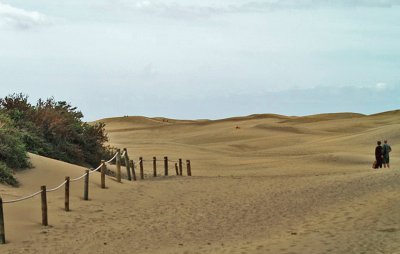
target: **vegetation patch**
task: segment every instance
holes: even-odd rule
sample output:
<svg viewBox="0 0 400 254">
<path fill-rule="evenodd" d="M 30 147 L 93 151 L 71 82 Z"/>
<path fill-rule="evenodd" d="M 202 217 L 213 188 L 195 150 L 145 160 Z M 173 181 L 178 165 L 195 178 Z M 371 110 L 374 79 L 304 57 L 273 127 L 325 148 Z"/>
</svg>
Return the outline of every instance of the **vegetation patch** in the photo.
<svg viewBox="0 0 400 254">
<path fill-rule="evenodd" d="M 11 120 L 5 115 L 0 113 L 0 183 L 4 183 L 16 186 L 18 183 L 14 177 L 11 168 L 16 169 L 26 168 L 30 166 L 26 151 L 25 145 L 22 139 L 22 133 L 17 129 L 16 129 Z"/>
<path fill-rule="evenodd" d="M 83 114 L 75 107 L 64 101 L 55 101 L 53 97 L 45 100 L 39 99 L 35 105 L 31 104 L 28 100 L 28 96 L 21 94 L 13 94 L 0 99 L 0 147 L 1 177 L 0 182 L 6 183 L 14 185 L 12 180 L 6 180 L 12 177 L 12 169 L 16 170 L 29 167 L 29 163 L 27 155 L 27 151 L 40 155 L 67 162 L 82 165 L 89 165 L 93 167 L 97 167 L 101 159 L 110 157 L 115 150 L 105 145 L 108 140 L 103 123 L 88 124 L 82 120 Z"/>
<path fill-rule="evenodd" d="M 18 182 L 14 176 L 12 171 L 5 163 L 1 162 L 0 163 L 0 183 L 7 184 L 13 186 L 18 186 Z"/>
</svg>

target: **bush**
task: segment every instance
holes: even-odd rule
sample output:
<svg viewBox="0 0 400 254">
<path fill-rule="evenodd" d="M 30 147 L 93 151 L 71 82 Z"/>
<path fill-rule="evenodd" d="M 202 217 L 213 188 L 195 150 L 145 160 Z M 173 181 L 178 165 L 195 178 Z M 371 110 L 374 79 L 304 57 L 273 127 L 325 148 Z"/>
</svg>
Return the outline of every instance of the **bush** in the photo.
<svg viewBox="0 0 400 254">
<path fill-rule="evenodd" d="M 0 161 L 4 162 L 7 166 L 16 169 L 25 168 L 30 166 L 27 155 L 25 145 L 23 142 L 21 133 L 16 129 L 12 126 L 11 121 L 4 116 L 0 116 L 1 121 L 0 136 Z"/>
<path fill-rule="evenodd" d="M 9 168 L 18 169 L 25 168 L 30 166 L 25 147 L 24 143 L 22 139 L 22 134 L 13 125 L 11 120 L 4 115 L 0 114 L 0 183 L 4 183 L 9 184 L 14 186 L 18 184 L 17 180 L 13 177 L 13 171 Z"/>
<path fill-rule="evenodd" d="M 77 108 L 64 101 L 55 101 L 53 97 L 45 100 L 40 100 L 34 105 L 30 104 L 28 100 L 28 96 L 21 94 L 13 94 L 0 99 L 0 162 L 2 162 L 1 181 L 14 184 L 12 172 L 11 168 L 15 170 L 23 168 L 30 167 L 26 151 L 71 163 L 96 167 L 99 165 L 101 159 L 109 158 L 114 154 L 115 149 L 104 145 L 108 140 L 105 130 L 105 123 L 88 124 L 82 121 L 83 115 Z"/>
<path fill-rule="evenodd" d="M 12 169 L 11 171 L 4 162 L 0 162 L 0 183 L 12 185 L 10 186 L 18 186 L 18 182 L 13 175 Z"/>
<path fill-rule="evenodd" d="M 29 167 L 28 159 L 24 143 L 22 141 L 21 136 L 17 131 L 8 129 L 3 129 L 3 127 L 0 131 L 0 160 L 6 163 L 9 167 L 18 169 L 19 168 L 24 168 Z"/>
<path fill-rule="evenodd" d="M 103 144 L 108 141 L 103 122 L 90 125 L 82 121 L 83 115 L 77 108 L 64 101 L 55 101 L 53 97 L 46 100 L 39 100 L 35 105 L 31 105 L 28 101 L 28 96 L 21 94 L 12 94 L 0 100 L 0 110 L 9 116 L 21 133 L 21 137 L 25 146 L 30 152 L 71 163 L 84 165 L 88 164 L 94 167 L 98 166 L 101 159 L 107 158 L 112 150 Z"/>
</svg>

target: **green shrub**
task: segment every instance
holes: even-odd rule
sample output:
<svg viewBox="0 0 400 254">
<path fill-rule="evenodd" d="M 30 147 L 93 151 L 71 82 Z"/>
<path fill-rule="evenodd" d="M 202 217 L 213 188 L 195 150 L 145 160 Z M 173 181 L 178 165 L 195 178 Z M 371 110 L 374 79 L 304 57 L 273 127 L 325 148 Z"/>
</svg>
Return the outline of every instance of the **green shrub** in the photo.
<svg viewBox="0 0 400 254">
<path fill-rule="evenodd" d="M 17 181 L 13 175 L 13 171 L 9 168 L 18 169 L 25 168 L 30 166 L 25 147 L 24 143 L 22 139 L 22 135 L 13 125 L 11 120 L 2 114 L 0 114 L 0 183 L 8 184 L 14 186 L 18 185 Z"/>
<path fill-rule="evenodd" d="M 18 182 L 13 175 L 12 169 L 11 171 L 4 162 L 0 162 L 0 183 L 12 185 L 10 186 L 18 186 Z"/>
<path fill-rule="evenodd" d="M 17 130 L 6 128 L 0 128 L 0 161 L 4 162 L 9 167 L 16 169 L 22 168 L 26 168 L 30 166 L 27 155 L 25 146 L 22 140 L 21 135 Z"/>
<path fill-rule="evenodd" d="M 52 153 L 52 149 L 51 145 L 47 143 L 43 137 L 41 137 L 40 133 L 34 132 L 33 131 L 21 130 L 22 139 L 26 147 L 26 149 L 32 153 L 44 156 L 51 155 Z"/>
<path fill-rule="evenodd" d="M 12 125 L 12 122 L 3 115 L 0 115 L 0 120 L 1 124 L 0 131 L 0 161 L 4 162 L 8 167 L 15 169 L 26 168 L 30 166 L 24 142 L 23 143 L 21 132 Z"/>
<path fill-rule="evenodd" d="M 64 101 L 55 101 L 53 97 L 46 100 L 38 100 L 35 106 L 28 102 L 28 96 L 21 94 L 12 94 L 0 100 L 0 110 L 10 118 L 21 133 L 21 137 L 27 150 L 33 153 L 60 160 L 71 163 L 84 165 L 89 164 L 94 167 L 97 167 L 101 159 L 108 158 L 108 156 L 113 150 L 104 145 L 108 140 L 103 123 L 98 123 L 91 125 L 82 121 L 83 115 L 77 108 Z M 8 156 L 10 156 L 8 144 L 0 148 L 0 156 L 2 148 Z M 0 157 L 0 161 L 13 160 L 13 158 Z"/>
</svg>

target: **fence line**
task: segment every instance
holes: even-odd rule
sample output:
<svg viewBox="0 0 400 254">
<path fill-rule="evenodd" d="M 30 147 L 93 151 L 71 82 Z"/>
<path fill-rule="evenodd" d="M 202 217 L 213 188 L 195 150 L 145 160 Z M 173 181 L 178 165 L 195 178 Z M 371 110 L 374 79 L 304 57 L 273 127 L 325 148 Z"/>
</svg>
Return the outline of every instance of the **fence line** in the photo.
<svg viewBox="0 0 400 254">
<path fill-rule="evenodd" d="M 89 174 L 91 174 L 101 169 L 102 165 L 102 162 L 97 168 L 89 171 Z"/>
<path fill-rule="evenodd" d="M 5 204 L 9 203 L 13 203 L 21 201 L 26 200 L 35 196 L 41 193 L 43 191 L 40 191 L 36 192 L 27 196 L 12 200 L 4 201 L 2 202 Z"/>
<path fill-rule="evenodd" d="M 54 187 L 56 188 L 46 190 L 47 192 L 51 192 L 55 191 L 59 189 L 63 186 L 64 186 L 64 185 L 67 181 L 66 179 L 64 182 L 57 187 Z"/>
<path fill-rule="evenodd" d="M 106 163 L 110 163 L 111 162 L 117 157 L 117 152 L 110 160 L 106 161 Z"/>
<path fill-rule="evenodd" d="M 70 182 L 73 182 L 78 181 L 85 177 L 86 173 L 76 178 L 70 179 Z"/>
<path fill-rule="evenodd" d="M 25 200 L 33 197 L 41 193 L 42 192 L 41 190 L 39 191 L 34 193 L 27 196 L 12 200 L 4 200 L 2 204 L 13 203 Z M 52 189 L 47 190 L 47 192 L 52 192 L 57 190 L 61 188 L 67 181 L 66 180 L 58 186 Z M 85 177 L 86 173 L 81 176 L 70 180 L 70 182 L 78 181 L 84 177 Z M 95 169 L 90 171 L 90 173 L 96 172 L 97 171 L 101 168 L 102 164 L 97 168 Z M 110 160 L 112 161 L 116 156 L 116 155 Z"/>
<path fill-rule="evenodd" d="M 88 200 L 89 184 L 89 175 L 100 170 L 101 168 L 101 188 L 105 188 L 105 183 L 106 163 L 110 163 L 116 158 L 117 174 L 117 181 L 121 183 L 121 158 L 123 156 L 128 175 L 128 180 L 136 181 L 136 176 L 135 169 L 138 164 L 140 167 L 140 178 L 144 180 L 144 169 L 143 162 L 151 160 L 144 160 L 141 156 L 138 161 L 129 160 L 127 149 L 125 147 L 122 155 L 119 148 L 115 155 L 110 160 L 106 161 L 102 160 L 100 165 L 95 169 L 86 169 L 84 174 L 76 178 L 70 179 L 70 177 L 66 177 L 64 182 L 57 186 L 51 189 L 46 189 L 46 186 L 41 186 L 41 190 L 26 196 L 11 200 L 7 200 L 3 201 L 0 195 L 0 244 L 5 244 L 4 216 L 3 209 L 3 204 L 15 203 L 29 199 L 41 194 L 42 220 L 42 225 L 46 226 L 48 225 L 47 212 L 47 193 L 53 192 L 58 190 L 65 185 L 65 211 L 69 211 L 69 194 L 70 182 L 78 181 L 85 178 L 84 185 L 84 200 Z M 168 162 L 175 162 L 176 175 L 182 176 L 182 158 L 177 161 L 169 160 L 166 155 L 163 160 L 158 160 L 153 156 L 153 176 L 156 177 L 157 168 L 157 161 L 164 161 L 164 172 L 165 176 L 168 176 Z M 191 171 L 190 160 L 186 160 L 187 170 L 187 175 L 191 177 Z M 130 170 L 132 170 L 132 180 Z"/>
</svg>

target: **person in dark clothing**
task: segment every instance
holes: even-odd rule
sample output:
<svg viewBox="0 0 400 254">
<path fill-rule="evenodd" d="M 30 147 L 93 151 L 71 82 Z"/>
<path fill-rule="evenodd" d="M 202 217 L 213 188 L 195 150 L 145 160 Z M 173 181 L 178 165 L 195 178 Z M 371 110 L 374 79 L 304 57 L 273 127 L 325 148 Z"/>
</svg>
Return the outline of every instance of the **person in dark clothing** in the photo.
<svg viewBox="0 0 400 254">
<path fill-rule="evenodd" d="M 377 143 L 377 147 L 375 149 L 376 166 L 376 168 L 382 168 L 383 158 L 383 152 L 381 144 L 381 141 L 378 141 Z"/>
</svg>

